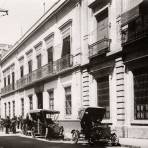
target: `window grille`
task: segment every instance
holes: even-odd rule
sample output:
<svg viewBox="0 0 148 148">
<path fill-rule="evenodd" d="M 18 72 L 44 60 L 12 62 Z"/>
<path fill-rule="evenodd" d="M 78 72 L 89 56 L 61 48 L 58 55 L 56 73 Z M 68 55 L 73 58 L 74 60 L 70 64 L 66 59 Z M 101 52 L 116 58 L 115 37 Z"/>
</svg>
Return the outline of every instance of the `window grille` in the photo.
<svg viewBox="0 0 148 148">
<path fill-rule="evenodd" d="M 47 93 L 49 93 L 49 109 L 54 110 L 54 92 L 55 91 L 51 90 Z"/>
<path fill-rule="evenodd" d="M 102 77 L 97 80 L 97 88 L 98 102 L 98 106 L 104 107 L 106 110 L 105 116 L 103 116 L 107 119 L 111 118 L 110 117 L 110 110 L 109 95 L 109 77 L 107 76 L 103 77 Z"/>
<path fill-rule="evenodd" d="M 145 72 L 147 71 L 143 69 L 142 71 L 141 69 L 134 72 L 134 105 L 135 119 L 141 120 L 144 119 L 148 119 L 148 72 Z"/>
<path fill-rule="evenodd" d="M 71 93 L 71 87 L 66 87 L 65 90 L 65 107 L 66 115 L 71 115 L 72 113 L 72 106 Z"/>
</svg>

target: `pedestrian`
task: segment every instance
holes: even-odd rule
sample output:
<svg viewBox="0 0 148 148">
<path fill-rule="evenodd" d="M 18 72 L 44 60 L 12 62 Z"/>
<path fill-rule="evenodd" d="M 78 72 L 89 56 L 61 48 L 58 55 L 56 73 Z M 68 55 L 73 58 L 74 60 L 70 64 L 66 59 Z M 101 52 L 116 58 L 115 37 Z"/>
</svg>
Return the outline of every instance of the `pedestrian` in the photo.
<svg viewBox="0 0 148 148">
<path fill-rule="evenodd" d="M 5 121 L 6 132 L 5 130 L 6 134 L 8 134 L 9 133 L 10 127 L 11 122 L 9 117 L 8 115 Z"/>
</svg>

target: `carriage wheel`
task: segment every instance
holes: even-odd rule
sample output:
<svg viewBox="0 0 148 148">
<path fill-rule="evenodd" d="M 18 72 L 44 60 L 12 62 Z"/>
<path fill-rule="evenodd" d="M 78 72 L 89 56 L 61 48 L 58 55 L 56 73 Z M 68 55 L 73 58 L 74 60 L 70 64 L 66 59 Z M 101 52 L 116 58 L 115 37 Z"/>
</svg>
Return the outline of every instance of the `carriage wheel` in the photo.
<svg viewBox="0 0 148 148">
<path fill-rule="evenodd" d="M 78 143 L 79 135 L 77 131 L 74 131 L 72 134 L 72 140 L 76 145 Z"/>
</svg>

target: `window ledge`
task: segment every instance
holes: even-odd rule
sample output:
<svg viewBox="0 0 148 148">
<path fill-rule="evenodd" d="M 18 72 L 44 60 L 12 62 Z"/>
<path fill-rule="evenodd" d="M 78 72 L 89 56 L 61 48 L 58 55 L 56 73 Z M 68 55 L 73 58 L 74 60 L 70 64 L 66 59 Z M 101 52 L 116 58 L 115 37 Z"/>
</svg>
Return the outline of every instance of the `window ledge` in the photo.
<svg viewBox="0 0 148 148">
<path fill-rule="evenodd" d="M 131 121 L 131 125 L 146 125 L 147 127 L 148 123 L 148 119 L 144 120 L 133 120 Z"/>
<path fill-rule="evenodd" d="M 111 119 L 104 119 L 103 118 L 102 123 L 112 124 L 112 123 Z"/>
<path fill-rule="evenodd" d="M 65 115 L 65 120 L 67 120 L 72 119 L 72 115 Z"/>
</svg>

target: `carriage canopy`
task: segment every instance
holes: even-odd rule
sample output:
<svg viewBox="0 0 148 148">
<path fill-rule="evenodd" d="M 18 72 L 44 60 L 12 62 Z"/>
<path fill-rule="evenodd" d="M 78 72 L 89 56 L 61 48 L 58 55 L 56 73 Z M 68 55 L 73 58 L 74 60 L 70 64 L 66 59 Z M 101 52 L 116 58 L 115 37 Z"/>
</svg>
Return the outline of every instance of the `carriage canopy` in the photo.
<svg viewBox="0 0 148 148">
<path fill-rule="evenodd" d="M 82 108 L 79 112 L 79 119 L 82 121 L 86 120 L 89 121 L 87 120 L 101 122 L 104 116 L 105 112 L 105 108 L 101 107 L 89 107 L 85 108 Z"/>
</svg>

